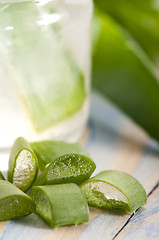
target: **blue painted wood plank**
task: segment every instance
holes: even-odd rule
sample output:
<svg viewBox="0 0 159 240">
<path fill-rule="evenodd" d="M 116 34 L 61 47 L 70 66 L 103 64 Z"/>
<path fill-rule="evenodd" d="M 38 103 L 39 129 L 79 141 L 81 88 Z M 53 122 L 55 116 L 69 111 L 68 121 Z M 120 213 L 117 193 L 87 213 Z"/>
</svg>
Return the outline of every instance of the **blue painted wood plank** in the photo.
<svg viewBox="0 0 159 240">
<path fill-rule="evenodd" d="M 21 239 L 28 240 L 36 240 L 34 239 L 42 240 L 51 230 L 44 222 L 41 218 L 34 214 L 32 214 L 30 215 L 25 217 L 18 220 L 14 220 L 9 222 L 5 229 L 0 237 L 0 240 L 23 240 Z"/>
<path fill-rule="evenodd" d="M 155 239 L 159 239 L 159 187 L 149 196 L 147 204 L 148 205 L 144 208 L 140 208 L 135 215 L 129 222 L 127 226 L 122 230 L 116 238 L 116 240 L 134 240 L 135 238 L 139 239 L 150 240 Z"/>
</svg>

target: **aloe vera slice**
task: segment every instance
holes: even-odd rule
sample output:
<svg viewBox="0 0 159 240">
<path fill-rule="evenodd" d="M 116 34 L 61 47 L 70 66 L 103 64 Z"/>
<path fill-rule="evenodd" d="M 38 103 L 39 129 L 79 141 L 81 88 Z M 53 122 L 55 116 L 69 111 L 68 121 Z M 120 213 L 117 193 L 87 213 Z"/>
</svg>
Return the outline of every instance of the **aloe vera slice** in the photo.
<svg viewBox="0 0 159 240">
<path fill-rule="evenodd" d="M 60 35 L 61 26 L 55 22 L 51 24 L 46 23 L 48 16 L 52 19 L 59 14 L 52 6 L 52 2 L 44 4 L 39 4 L 38 1 L 26 1 L 28 2 L 0 3 L 1 12 L 0 17 L 0 29 L 3 29 L 0 33 L 0 39 L 2 39 L 3 49 L 6 49 L 6 56 L 1 56 L 7 58 L 6 71 L 10 72 L 11 79 L 10 79 L 18 91 L 19 97 L 24 108 L 36 131 L 40 132 L 46 130 L 55 124 L 68 118 L 80 110 L 83 105 L 86 95 L 84 78 L 83 74 L 79 68 L 75 58 Z M 8 25 L 10 30 L 7 31 Z"/>
<path fill-rule="evenodd" d="M 76 184 L 70 183 L 68 184 L 64 184 L 48 186 L 36 186 L 31 189 L 30 196 L 34 201 L 36 205 L 36 210 L 39 215 L 44 219 L 49 226 L 53 227 L 57 227 L 65 225 L 77 224 L 81 223 L 86 222 L 89 220 L 89 214 L 88 205 L 85 196 L 82 191 Z"/>
<path fill-rule="evenodd" d="M 9 161 L 8 174 L 8 180 L 15 185 L 20 189 L 25 192 L 30 188 L 34 181 L 37 175 L 38 169 L 38 165 L 36 156 L 33 151 L 29 143 L 22 137 L 18 137 L 15 141 L 11 149 Z"/>
<path fill-rule="evenodd" d="M 1 171 L 0 172 L 0 180 L 5 180 L 5 179 Z"/>
<path fill-rule="evenodd" d="M 80 184 L 91 176 L 94 171 L 96 167 L 95 163 L 88 157 L 80 154 L 68 154 L 60 157 L 56 159 L 47 166 L 42 173 L 35 181 L 34 185 L 48 185 L 66 183 L 73 183 Z"/>
<path fill-rule="evenodd" d="M 31 198 L 27 195 L 23 193 L 23 192 L 14 185 L 7 181 L 1 180 L 0 181 L 0 221 L 9 220 L 22 217 L 27 215 L 35 211 L 35 205 Z"/>
<path fill-rule="evenodd" d="M 33 142 L 32 141 L 31 146 L 32 148 L 37 157 L 38 161 L 39 168 L 42 172 L 44 170 L 46 165 L 49 163 L 50 163 L 56 159 L 64 155 L 71 154 L 73 153 L 80 154 L 88 156 L 89 154 L 82 148 L 77 144 L 73 144 L 60 141 L 48 140 L 45 141 Z"/>
<path fill-rule="evenodd" d="M 146 203 L 147 198 L 145 190 L 141 184 L 132 176 L 124 172 L 116 170 L 107 170 L 109 171 L 105 171 L 101 172 L 92 178 L 82 183 L 81 188 L 85 194 L 89 205 L 101 208 L 112 209 L 117 208 L 125 210 L 131 212 L 133 212 Z"/>
</svg>

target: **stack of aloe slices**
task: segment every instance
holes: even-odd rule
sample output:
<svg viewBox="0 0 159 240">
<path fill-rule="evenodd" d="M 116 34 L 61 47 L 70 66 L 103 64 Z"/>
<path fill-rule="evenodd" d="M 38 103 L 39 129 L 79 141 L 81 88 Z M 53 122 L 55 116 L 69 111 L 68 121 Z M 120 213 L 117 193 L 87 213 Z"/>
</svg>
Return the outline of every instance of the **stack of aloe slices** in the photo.
<svg viewBox="0 0 159 240">
<path fill-rule="evenodd" d="M 25 216 L 33 212 L 39 214 L 44 221 L 51 227 L 57 227 L 65 225 L 77 224 L 89 221 L 89 210 L 88 205 L 106 209 L 117 209 L 129 212 L 133 212 L 146 203 L 146 193 L 142 185 L 133 177 L 126 173 L 115 170 L 104 171 L 91 178 L 90 178 L 96 167 L 95 163 L 91 159 L 88 153 L 77 144 L 71 144 L 59 141 L 45 141 L 29 143 L 26 139 L 20 137 L 15 140 L 11 150 L 9 162 L 8 177 L 9 182 L 5 180 L 0 171 L 0 221 L 18 218 Z M 38 169 L 40 176 L 37 177 Z M 25 193 L 28 190 L 29 196 Z"/>
</svg>

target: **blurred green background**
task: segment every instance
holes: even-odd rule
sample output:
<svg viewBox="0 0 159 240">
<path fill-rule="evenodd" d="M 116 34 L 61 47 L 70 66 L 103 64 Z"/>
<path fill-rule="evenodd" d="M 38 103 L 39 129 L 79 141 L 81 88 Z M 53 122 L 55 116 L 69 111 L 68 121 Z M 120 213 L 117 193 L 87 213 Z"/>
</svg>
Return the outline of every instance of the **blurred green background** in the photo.
<svg viewBox="0 0 159 240">
<path fill-rule="evenodd" d="M 94 0 L 95 9 L 93 22 L 92 71 L 92 81 L 93 87 L 114 103 L 118 107 L 130 117 L 134 121 L 139 125 L 153 138 L 159 140 L 159 83 L 158 79 L 159 65 L 159 0 L 110 0 Z"/>
</svg>

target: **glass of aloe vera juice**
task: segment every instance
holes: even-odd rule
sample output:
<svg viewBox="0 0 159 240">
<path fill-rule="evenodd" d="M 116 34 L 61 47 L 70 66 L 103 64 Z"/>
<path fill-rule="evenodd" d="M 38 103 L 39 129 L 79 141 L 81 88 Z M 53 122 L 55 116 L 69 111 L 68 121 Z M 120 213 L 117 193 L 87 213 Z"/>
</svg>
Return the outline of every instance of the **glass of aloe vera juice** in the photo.
<svg viewBox="0 0 159 240">
<path fill-rule="evenodd" d="M 92 0 L 27 0 L 0 0 L 0 147 L 3 148 L 11 146 L 15 139 L 20 136 L 24 137 L 29 141 L 34 141 L 46 139 L 59 139 L 69 141 L 73 141 L 77 140 L 83 131 L 88 118 L 89 106 L 90 72 L 90 29 L 92 13 Z"/>
</svg>

